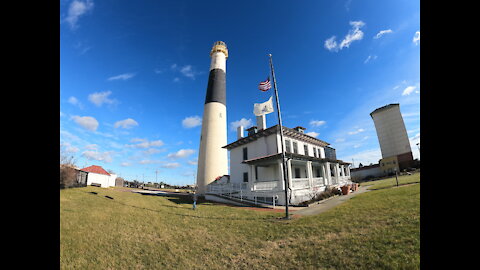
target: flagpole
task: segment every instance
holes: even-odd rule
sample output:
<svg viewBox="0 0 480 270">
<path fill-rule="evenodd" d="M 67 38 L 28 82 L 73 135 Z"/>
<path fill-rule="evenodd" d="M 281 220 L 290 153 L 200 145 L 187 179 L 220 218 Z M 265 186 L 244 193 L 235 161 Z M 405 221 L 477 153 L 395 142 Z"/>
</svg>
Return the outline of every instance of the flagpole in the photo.
<svg viewBox="0 0 480 270">
<path fill-rule="evenodd" d="M 283 133 L 283 128 L 282 124 L 280 107 L 278 94 L 275 77 L 274 69 L 272 59 L 272 54 L 268 54 L 269 57 L 270 67 L 272 75 L 274 89 L 276 100 L 277 113 L 279 124 L 280 131 L 281 145 L 282 154 L 283 174 L 285 190 L 285 219 L 290 219 L 288 208 L 289 201 L 288 194 L 288 190 L 289 188 L 287 178 L 287 167 L 285 155 L 285 151 Z"/>
</svg>

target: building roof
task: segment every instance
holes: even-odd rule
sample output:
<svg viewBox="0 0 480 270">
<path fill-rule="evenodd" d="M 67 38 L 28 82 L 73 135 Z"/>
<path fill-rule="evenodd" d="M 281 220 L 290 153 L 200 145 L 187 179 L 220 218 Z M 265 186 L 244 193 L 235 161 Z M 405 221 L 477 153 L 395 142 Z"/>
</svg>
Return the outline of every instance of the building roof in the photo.
<svg viewBox="0 0 480 270">
<path fill-rule="evenodd" d="M 279 129 L 278 125 L 276 125 L 266 129 L 258 130 L 257 132 L 246 137 L 241 138 L 227 145 L 222 147 L 230 150 L 237 147 L 248 143 L 262 137 L 277 133 Z M 324 141 L 308 135 L 304 133 L 299 132 L 293 129 L 283 126 L 283 131 L 284 135 L 289 137 L 306 141 L 314 144 L 318 144 L 323 147 L 331 144 Z"/>
<path fill-rule="evenodd" d="M 285 153 L 285 156 L 290 159 L 295 160 L 315 161 L 324 162 L 330 162 L 342 164 L 351 164 L 351 163 L 340 160 L 327 158 L 320 158 L 304 155 L 292 153 Z M 248 164 L 257 164 L 276 160 L 281 159 L 281 153 L 276 153 L 278 154 L 274 154 L 260 157 L 253 158 L 248 160 L 245 160 L 241 163 Z"/>
<path fill-rule="evenodd" d="M 110 176 L 110 174 L 100 166 L 95 165 L 91 165 L 93 166 L 86 167 L 82 169 L 79 169 L 82 171 L 94 173 L 107 175 Z"/>
<path fill-rule="evenodd" d="M 372 165 L 364 166 L 356 168 L 351 168 L 351 172 L 366 170 L 375 168 L 380 167 L 380 164 L 374 164 Z"/>
<path fill-rule="evenodd" d="M 374 113 L 377 113 L 384 110 L 394 107 L 398 107 L 399 105 L 399 103 L 395 103 L 393 104 L 389 104 L 376 109 L 371 113 L 370 112 L 371 117 Z"/>
</svg>

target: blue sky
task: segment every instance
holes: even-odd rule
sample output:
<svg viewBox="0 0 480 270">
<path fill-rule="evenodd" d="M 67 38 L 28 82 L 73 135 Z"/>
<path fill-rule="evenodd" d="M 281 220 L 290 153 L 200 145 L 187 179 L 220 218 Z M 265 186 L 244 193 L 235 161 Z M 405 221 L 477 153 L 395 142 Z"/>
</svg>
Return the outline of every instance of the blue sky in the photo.
<svg viewBox="0 0 480 270">
<path fill-rule="evenodd" d="M 304 126 L 311 135 L 328 142 L 337 150 L 337 158 L 350 162 L 375 163 L 382 157 L 373 122 L 369 114 L 376 108 L 392 103 L 399 103 L 415 158 L 419 157 L 417 144 L 420 134 L 420 14 L 419 1 L 217 1 L 62 1 L 60 5 L 60 142 L 68 153 L 74 156 L 79 167 L 99 165 L 129 180 L 162 181 L 174 184 L 193 184 L 195 179 L 201 123 L 210 62 L 209 51 L 216 40 L 226 41 L 229 51 L 227 63 L 227 101 L 228 143 L 236 140 L 235 126 L 242 123 L 248 126 L 256 123 L 252 104 L 266 101 L 274 93 L 258 91 L 257 84 L 269 75 L 268 53 L 272 53 L 280 99 L 283 124 L 288 127 Z M 267 127 L 277 124 L 276 113 L 267 114 Z"/>
</svg>

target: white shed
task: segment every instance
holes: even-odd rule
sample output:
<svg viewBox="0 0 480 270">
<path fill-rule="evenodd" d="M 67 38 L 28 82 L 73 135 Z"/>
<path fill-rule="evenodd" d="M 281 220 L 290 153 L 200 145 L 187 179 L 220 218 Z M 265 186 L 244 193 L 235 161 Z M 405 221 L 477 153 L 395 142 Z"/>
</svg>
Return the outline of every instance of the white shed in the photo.
<svg viewBox="0 0 480 270">
<path fill-rule="evenodd" d="M 109 173 L 100 166 L 94 165 L 81 169 L 80 170 L 88 173 L 87 178 L 87 185 L 98 185 L 105 188 L 115 186 L 115 179 L 117 178 L 117 174 L 111 174 Z"/>
</svg>

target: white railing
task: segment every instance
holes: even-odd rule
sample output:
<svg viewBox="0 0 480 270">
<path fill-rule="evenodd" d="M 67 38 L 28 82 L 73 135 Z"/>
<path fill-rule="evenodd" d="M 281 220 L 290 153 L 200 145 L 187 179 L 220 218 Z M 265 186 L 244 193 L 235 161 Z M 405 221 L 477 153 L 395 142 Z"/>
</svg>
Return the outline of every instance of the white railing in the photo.
<svg viewBox="0 0 480 270">
<path fill-rule="evenodd" d="M 333 185 L 338 184 L 338 178 L 333 176 L 331 176 L 331 184 Z"/>
<path fill-rule="evenodd" d="M 247 184 L 249 183 L 228 183 L 226 184 L 211 184 L 207 185 L 207 192 L 218 193 L 231 193 L 238 192 L 241 190 L 247 190 Z"/>
<path fill-rule="evenodd" d="M 292 188 L 295 189 L 310 188 L 309 178 L 295 178 L 293 179 L 292 180 Z"/>
<path fill-rule="evenodd" d="M 258 191 L 251 191 L 247 189 L 247 183 L 242 183 L 238 184 L 209 184 L 207 187 L 207 192 L 227 197 L 233 199 L 235 199 L 256 204 L 271 204 L 275 207 L 276 204 L 278 204 L 278 195 L 274 192 L 264 191 L 266 192 Z"/>
<path fill-rule="evenodd" d="M 278 180 L 273 180 L 275 181 L 256 182 L 253 185 L 252 190 L 272 190 L 277 189 L 279 182 Z"/>
<path fill-rule="evenodd" d="M 313 180 L 313 186 L 322 186 L 324 185 L 324 181 L 323 177 L 319 177 L 321 178 L 315 178 L 311 179 Z"/>
</svg>

